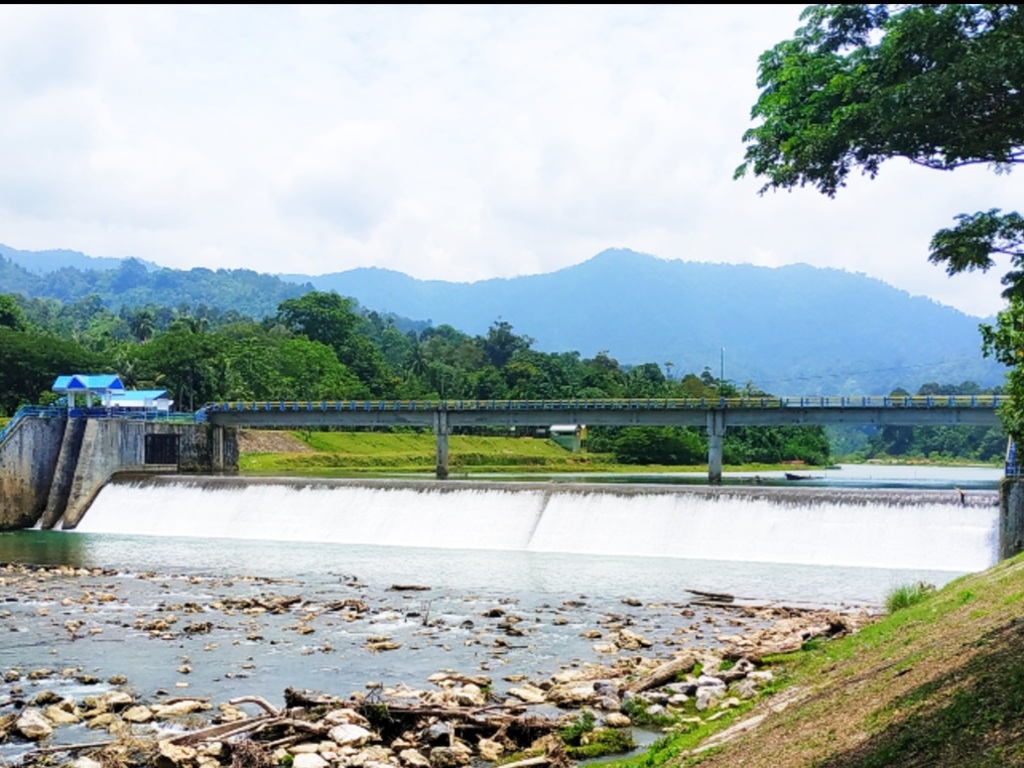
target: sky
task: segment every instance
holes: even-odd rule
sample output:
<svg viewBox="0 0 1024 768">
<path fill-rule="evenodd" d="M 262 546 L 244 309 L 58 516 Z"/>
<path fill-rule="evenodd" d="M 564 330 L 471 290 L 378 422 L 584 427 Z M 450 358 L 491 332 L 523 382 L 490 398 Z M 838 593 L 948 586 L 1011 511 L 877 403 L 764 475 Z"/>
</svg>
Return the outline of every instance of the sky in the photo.
<svg viewBox="0 0 1024 768">
<path fill-rule="evenodd" d="M 1000 310 L 1002 263 L 990 272 L 951 276 L 927 260 L 929 239 L 958 213 L 1017 208 L 1024 197 L 1024 173 L 998 175 L 981 166 L 945 173 L 890 160 L 874 180 L 857 176 L 832 200 L 809 188 L 760 196 L 757 178 L 733 179 L 756 98 L 757 57 L 796 30 L 802 5 L 402 6 L 5 5 L 0 11 L 0 243 L 21 250 L 73 249 L 92 256 L 141 258 L 177 269 L 205 267 L 316 275 L 363 267 L 387 268 L 419 278 L 464 282 L 550 272 L 584 262 L 606 248 L 629 248 L 667 259 L 774 266 L 803 263 L 863 274 L 983 318 Z"/>
</svg>

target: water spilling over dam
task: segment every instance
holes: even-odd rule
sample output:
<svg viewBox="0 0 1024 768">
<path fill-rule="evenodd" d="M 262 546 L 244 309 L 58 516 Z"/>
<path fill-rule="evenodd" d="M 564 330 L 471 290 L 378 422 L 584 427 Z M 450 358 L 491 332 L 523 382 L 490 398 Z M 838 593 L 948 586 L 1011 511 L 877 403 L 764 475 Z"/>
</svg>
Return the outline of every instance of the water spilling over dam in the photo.
<svg viewBox="0 0 1024 768">
<path fill-rule="evenodd" d="M 543 483 L 438 483 L 427 481 L 358 481 L 155 477 L 119 480 L 104 488 L 77 528 L 79 532 L 134 535 L 564 554 L 597 557 L 646 557 L 877 568 L 914 568 L 967 572 L 985 569 L 997 561 L 998 511 L 995 493 L 974 494 L 970 504 L 963 504 L 949 491 L 804 488 L 667 488 L 655 486 L 618 487 Z"/>
</svg>

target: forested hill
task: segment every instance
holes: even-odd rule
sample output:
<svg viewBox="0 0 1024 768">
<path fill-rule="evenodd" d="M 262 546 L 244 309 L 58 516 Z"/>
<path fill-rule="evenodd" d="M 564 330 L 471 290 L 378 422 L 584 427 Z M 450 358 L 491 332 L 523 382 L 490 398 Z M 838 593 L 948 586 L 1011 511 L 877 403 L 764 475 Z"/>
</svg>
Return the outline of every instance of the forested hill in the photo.
<svg viewBox="0 0 1024 768">
<path fill-rule="evenodd" d="M 37 263 L 31 258 L 34 254 L 0 247 L 0 293 L 20 293 L 32 298 L 56 299 L 67 304 L 73 304 L 95 294 L 105 306 L 116 313 L 123 307 L 132 308 L 150 305 L 173 307 L 202 305 L 258 319 L 274 314 L 282 301 L 301 296 L 315 289 L 311 284 L 283 280 L 278 277 L 249 270 L 213 270 L 202 268 L 179 270 L 152 267 L 137 259 L 116 260 L 113 268 L 102 266 L 109 260 L 95 260 L 72 251 L 42 252 L 49 257 Z M 59 265 L 47 270 L 43 264 Z M 60 254 L 61 258 L 53 258 L 51 254 Z"/>
<path fill-rule="evenodd" d="M 536 348 L 549 352 L 578 351 L 587 357 L 605 349 L 622 363 L 669 362 L 679 370 L 710 370 L 742 384 L 749 379 L 771 392 L 801 394 L 887 392 L 908 382 L 972 380 L 987 387 L 1002 384 L 1004 368 L 980 355 L 979 319 L 923 297 L 915 297 L 871 277 L 804 265 L 771 268 L 665 260 L 627 250 L 608 250 L 581 264 L 548 274 L 468 283 L 417 280 L 400 273 L 377 269 L 360 269 L 305 279 L 321 289 L 356 297 L 363 306 L 451 325 L 469 333 L 482 333 L 498 316 L 536 341 Z"/>
<path fill-rule="evenodd" d="M 535 341 L 534 348 L 544 352 L 578 352 L 588 358 L 602 351 L 626 365 L 655 361 L 678 371 L 708 370 L 742 385 L 748 381 L 777 394 L 879 393 L 902 387 L 913 390 L 923 382 L 974 382 L 986 387 L 1002 385 L 1004 368 L 980 355 L 979 319 L 862 275 L 802 265 L 772 268 L 665 260 L 627 250 L 607 250 L 586 262 L 548 274 L 466 283 L 418 280 L 397 272 L 368 268 L 319 276 L 259 274 L 249 270 L 164 270 L 136 260 L 121 261 L 111 270 L 102 262 L 71 251 L 49 252 L 45 261 L 34 254 L 0 246 L 0 291 L 73 302 L 95 293 L 109 307 L 204 305 L 259 318 L 274 314 L 280 302 L 318 288 L 353 298 L 364 308 L 403 320 L 401 329 L 447 324 L 467 334 L 483 334 L 499 318 Z M 44 264 L 62 265 L 48 272 Z"/>
</svg>

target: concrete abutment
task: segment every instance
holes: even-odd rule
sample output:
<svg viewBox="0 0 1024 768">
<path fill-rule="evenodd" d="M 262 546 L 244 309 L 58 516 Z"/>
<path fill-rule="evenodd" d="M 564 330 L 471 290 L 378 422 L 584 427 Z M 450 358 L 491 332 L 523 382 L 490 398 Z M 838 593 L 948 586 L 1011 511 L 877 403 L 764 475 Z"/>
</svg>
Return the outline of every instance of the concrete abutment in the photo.
<svg viewBox="0 0 1024 768">
<path fill-rule="evenodd" d="M 0 445 L 0 530 L 32 528 L 75 527 L 104 485 L 116 474 L 127 472 L 238 472 L 237 430 L 203 424 L 107 418 L 30 417 L 20 422 Z M 161 435 L 170 439 L 177 462 L 172 465 L 147 462 L 147 437 Z"/>
<path fill-rule="evenodd" d="M 1003 560 L 1013 557 L 1024 550 L 1024 481 L 1008 478 L 1001 483 L 1000 496 L 999 546 L 998 559 Z"/>
</svg>

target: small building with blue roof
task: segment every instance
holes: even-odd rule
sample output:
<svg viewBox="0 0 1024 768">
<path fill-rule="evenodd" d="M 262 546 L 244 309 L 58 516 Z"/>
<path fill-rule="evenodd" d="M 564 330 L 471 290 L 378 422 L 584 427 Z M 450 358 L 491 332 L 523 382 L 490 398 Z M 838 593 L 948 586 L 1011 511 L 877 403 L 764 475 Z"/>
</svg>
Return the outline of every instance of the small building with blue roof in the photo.
<svg viewBox="0 0 1024 768">
<path fill-rule="evenodd" d="M 119 376 L 113 374 L 76 374 L 58 376 L 53 385 L 51 390 L 65 396 L 68 409 L 97 407 L 142 412 L 168 413 L 172 402 L 167 396 L 167 390 L 126 390 Z"/>
<path fill-rule="evenodd" d="M 67 399 L 67 407 L 72 408 L 79 406 L 88 408 L 98 404 L 108 407 L 108 400 L 115 394 L 123 394 L 125 389 L 119 377 L 114 374 L 75 374 L 57 377 L 52 387 L 53 391 L 64 395 Z"/>
</svg>

